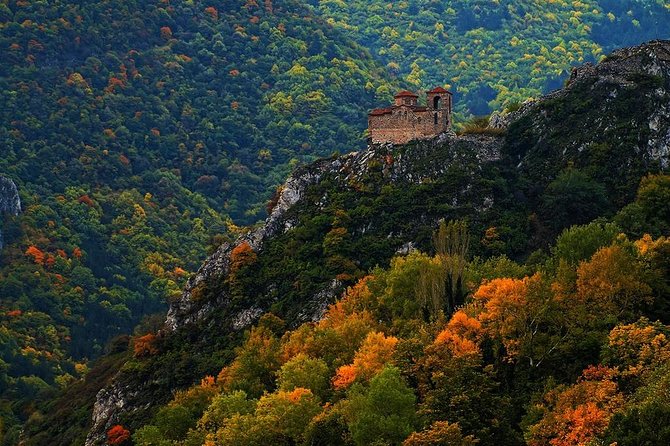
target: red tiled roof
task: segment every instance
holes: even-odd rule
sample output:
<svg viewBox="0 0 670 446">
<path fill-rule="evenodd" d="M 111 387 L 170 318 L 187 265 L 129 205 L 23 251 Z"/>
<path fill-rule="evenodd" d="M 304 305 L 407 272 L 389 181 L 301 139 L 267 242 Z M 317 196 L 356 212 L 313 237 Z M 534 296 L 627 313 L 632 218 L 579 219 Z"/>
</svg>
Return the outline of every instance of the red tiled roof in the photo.
<svg viewBox="0 0 670 446">
<path fill-rule="evenodd" d="M 451 92 L 447 90 L 442 87 L 439 86 L 429 91 L 426 92 L 429 93 L 439 93 L 437 94 L 447 93 L 451 94 Z"/>
<path fill-rule="evenodd" d="M 403 97 L 417 97 L 419 96 L 412 92 L 407 90 L 405 90 L 398 92 L 394 97 L 394 98 Z"/>
</svg>

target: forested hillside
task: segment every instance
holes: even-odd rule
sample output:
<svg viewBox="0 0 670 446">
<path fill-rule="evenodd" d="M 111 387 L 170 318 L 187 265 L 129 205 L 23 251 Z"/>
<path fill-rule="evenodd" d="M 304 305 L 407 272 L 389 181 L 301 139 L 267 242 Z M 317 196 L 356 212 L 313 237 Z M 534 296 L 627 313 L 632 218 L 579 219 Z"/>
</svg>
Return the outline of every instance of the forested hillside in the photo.
<svg viewBox="0 0 670 446">
<path fill-rule="evenodd" d="M 209 252 L 247 232 L 241 227 L 263 219 L 274 190 L 298 166 L 322 156 L 364 149 L 367 110 L 388 102 L 395 89 L 450 86 L 456 94 L 460 130 L 470 114 L 482 114 L 499 107 L 516 108 L 518 102 L 562 85 L 573 65 L 598 60 L 612 47 L 668 36 L 669 5 L 657 0 L 555 2 L 521 1 L 430 1 L 388 2 L 273 0 L 144 0 L 91 2 L 4 0 L 0 5 L 0 173 L 16 183 L 23 203 L 20 215 L 0 215 L 3 244 L 0 266 L 0 439 L 11 445 L 27 418 L 38 424 L 44 410 L 37 405 L 90 372 L 90 359 L 125 349 L 124 341 L 107 344 L 116 335 L 154 333 L 162 323 L 166 304 L 180 300 L 181 290 Z M 418 186 L 407 190 L 370 189 L 381 196 L 358 201 L 351 220 L 327 221 L 317 216 L 277 249 L 278 262 L 258 277 L 276 282 L 282 274 L 296 274 L 296 280 L 252 301 L 264 307 L 271 302 L 291 316 L 301 312 L 296 303 L 320 290 L 337 270 L 339 286 L 352 283 L 379 261 L 387 262 L 407 230 L 414 208 L 398 206 L 411 200 L 424 200 L 432 218 L 446 207 Z M 505 253 L 520 259 L 539 247 L 546 247 L 571 218 L 550 225 L 544 195 L 526 184 L 513 191 L 505 187 L 497 170 L 477 171 L 471 153 L 460 160 L 463 170 L 442 184 L 441 198 L 459 199 L 449 191 L 471 171 L 482 187 L 465 193 L 466 203 L 454 218 L 484 207 L 489 194 L 511 205 L 489 243 L 474 248 L 481 256 Z M 587 169 L 586 176 L 597 177 L 594 192 L 605 195 L 596 212 L 610 215 L 632 198 L 639 171 L 652 168 L 637 159 L 621 191 L 611 191 L 613 180 Z M 362 224 L 374 211 L 390 218 L 380 228 L 395 236 L 370 244 L 340 230 Z M 235 293 L 244 301 L 259 278 L 249 275 Z M 536 137 L 527 123 L 511 129 L 524 143 Z M 297 248 L 302 257 L 324 253 L 307 267 L 288 258 Z M 614 157 L 603 145 L 585 164 Z M 201 368 L 209 370 L 231 358 L 230 349 Z M 429 249 L 430 227 L 415 235 L 424 250 Z M 471 222 L 480 230 L 500 215 L 489 214 Z M 306 241 L 319 239 L 326 227 L 332 233 L 318 249 Z M 526 220 L 526 196 L 540 215 Z M 653 78 L 635 79 L 647 91 L 657 86 Z M 564 170 L 544 166 L 542 172 L 551 176 Z M 565 134 L 558 133 L 551 147 L 561 146 Z M 110 376 L 93 374 L 99 386 Z M 112 355 L 103 364 L 123 361 Z M 359 249 L 369 260 L 356 259 Z M 579 215 L 582 223 L 594 215 Z"/>
<path fill-rule="evenodd" d="M 178 295 L 186 277 L 198 267 L 209 249 L 237 232 L 236 224 L 254 222 L 264 214 L 268 195 L 295 164 L 340 150 L 360 147 L 367 109 L 375 103 L 375 89 L 387 83 L 366 51 L 312 15 L 300 2 L 197 2 L 181 1 L 37 2 L 0 2 L 0 172 L 17 183 L 23 202 L 23 213 L 17 217 L 7 215 L 1 229 L 6 243 L 0 266 L 0 391 L 8 402 L 0 408 L 7 426 L 27 417 L 38 394 L 87 373 L 87 360 L 99 355 L 107 341 L 119 333 L 128 333 L 147 314 L 164 311 L 166 300 Z"/>
<path fill-rule="evenodd" d="M 332 25 L 367 47 L 385 66 L 388 73 L 401 79 L 415 88 L 429 88 L 437 84 L 450 86 L 456 94 L 455 104 L 458 112 L 480 115 L 560 87 L 574 65 L 596 61 L 615 48 L 639 43 L 646 40 L 669 37 L 670 4 L 663 0 L 632 1 L 600 0 L 566 1 L 464 0 L 441 1 L 431 0 L 413 0 L 394 2 L 379 0 L 328 1 L 308 0 Z"/>
<path fill-rule="evenodd" d="M 438 433 L 425 432 L 425 438 L 462 433 L 486 444 L 560 444 L 551 440 L 578 435 L 604 439 L 615 414 L 644 409 L 629 398 L 636 392 L 651 392 L 653 377 L 667 366 L 666 362 L 639 364 L 640 380 L 627 384 L 617 365 L 623 352 L 610 361 L 603 359 L 612 330 L 640 329 L 656 339 L 668 321 L 667 237 L 670 218 L 667 209 L 670 119 L 670 41 L 662 41 L 617 51 L 597 66 L 577 69 L 565 88 L 507 115 L 503 127 L 468 125 L 467 132 L 399 146 L 384 145 L 321 160 L 295 171 L 284 184 L 265 223 L 218 249 L 189 280 L 181 296 L 172 300 L 164 326 L 143 326 L 130 338 L 118 338 L 111 353 L 53 402 L 39 406 L 24 430 L 27 444 L 97 444 L 135 442 L 141 444 L 262 444 L 268 437 L 276 444 L 369 444 L 374 437 L 393 445 L 436 422 Z M 633 418 L 615 428 L 634 437 L 640 432 Z M 667 405 L 662 401 L 643 415 L 663 419 Z M 472 336 L 458 330 L 440 333 L 461 322 L 474 329 Z M 596 426 L 574 431 L 572 425 L 593 420 Z M 353 287 L 337 305 L 328 307 L 348 287 Z M 294 384 L 283 384 L 283 366 Z M 594 398 L 572 398 L 592 389 Z M 611 397 L 627 402 L 604 407 Z"/>
<path fill-rule="evenodd" d="M 670 439 L 670 383 L 669 242 L 666 237 L 629 240 L 615 224 L 594 223 L 565 230 L 551 249 L 552 255 L 541 264 L 518 264 L 504 256 L 470 259 L 458 257 L 468 249 L 468 232 L 463 222 L 452 222 L 435 231 L 432 255 L 416 252 L 392 260 L 389 269 L 377 268 L 346 291 L 320 320 L 286 332 L 284 320 L 267 313 L 246 335 L 231 364 L 176 395 L 143 426 L 132 432 L 120 423 L 107 430 L 107 441 L 132 438 L 135 445 L 312 445 L 495 446 L 499 445 L 572 446 L 583 444 L 666 444 Z M 646 177 L 642 187 L 662 187 L 667 196 L 670 177 Z M 463 293 L 467 302 L 455 311 L 449 301 Z M 155 343 L 156 352 L 135 349 L 135 360 L 157 353 L 160 343 Z"/>
</svg>

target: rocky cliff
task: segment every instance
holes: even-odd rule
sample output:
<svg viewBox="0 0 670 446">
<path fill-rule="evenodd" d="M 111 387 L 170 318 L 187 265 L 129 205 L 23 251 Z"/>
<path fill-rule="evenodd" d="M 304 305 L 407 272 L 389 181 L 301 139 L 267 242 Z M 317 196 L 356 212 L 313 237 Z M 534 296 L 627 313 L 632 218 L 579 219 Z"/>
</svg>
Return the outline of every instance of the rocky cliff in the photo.
<svg viewBox="0 0 670 446">
<path fill-rule="evenodd" d="M 21 211 L 21 202 L 16 184 L 11 179 L 1 176 L 0 177 L 0 214 L 18 215 Z M 2 250 L 4 243 L 2 229 L 0 226 L 0 250 Z"/>
<path fill-rule="evenodd" d="M 523 147 L 516 156 L 547 154 L 540 146 L 548 141 L 561 143 L 560 155 L 588 154 L 593 145 L 605 143 L 611 146 L 622 143 L 638 154 L 639 158 L 651 166 L 655 164 L 664 169 L 668 168 L 670 160 L 670 116 L 669 93 L 670 41 L 659 40 L 635 47 L 623 48 L 612 53 L 596 66 L 590 63 L 574 68 L 564 88 L 553 92 L 535 101 L 526 102 L 518 111 L 502 116 L 497 114 L 493 117 L 494 127 L 507 129 L 515 125 L 517 130 L 522 128 L 530 138 L 519 138 L 519 134 L 513 132 L 509 147 L 518 148 L 529 142 L 535 142 L 532 146 Z M 561 141 L 556 141 L 557 136 L 561 137 Z"/>
<path fill-rule="evenodd" d="M 446 134 L 430 142 L 415 144 L 405 150 L 400 150 L 392 145 L 371 146 L 366 150 L 329 160 L 323 160 L 298 170 L 286 182 L 280 189 L 278 201 L 265 223 L 242 237 L 233 244 L 224 244 L 206 261 L 194 277 L 189 281 L 181 298 L 171 303 L 166 320 L 166 328 L 172 331 L 207 317 L 213 310 L 228 306 L 230 298 L 224 291 L 203 302 L 192 299 L 194 290 L 213 280 L 221 280 L 229 274 L 231 253 L 236 246 L 246 243 L 257 253 L 263 252 L 267 241 L 300 225 L 300 218 L 291 211 L 298 203 L 318 209 L 326 207 L 333 189 L 356 191 L 357 185 L 363 184 L 370 175 L 380 172 L 380 180 L 389 185 L 419 185 L 434 182 L 448 173 L 450 169 L 480 169 L 482 164 L 499 160 L 502 141 L 500 137 L 480 136 L 457 136 Z M 303 308 L 297 321 L 318 320 L 327 305 L 335 296 L 341 282 L 334 278 L 308 302 L 309 308 Z M 268 309 L 255 306 L 243 309 L 232 317 L 230 326 L 234 329 L 246 328 Z M 323 191 L 319 196 L 305 197 L 309 188 L 320 183 L 323 179 L 328 179 L 331 189 Z M 479 204 L 481 208 L 491 207 L 485 196 Z M 365 232 L 365 227 L 358 227 L 357 232 Z M 468 166 L 465 161 L 473 163 Z"/>
<path fill-rule="evenodd" d="M 666 170 L 670 162 L 670 42 L 662 41 L 618 51 L 596 66 L 589 65 L 576 69 L 565 88 L 523 106 L 519 111 L 498 118 L 495 125 L 504 132 L 482 129 L 479 134 L 443 135 L 433 140 L 398 146 L 372 146 L 360 152 L 326 159 L 298 169 L 283 186 L 269 218 L 234 243 L 221 246 L 192 277 L 180 298 L 171 302 L 165 326 L 160 335 L 157 356 L 129 360 L 106 387 L 98 392 L 87 445 L 104 444 L 106 430 L 116 423 L 132 428 L 143 423 L 151 415 L 153 407 L 168 400 L 175 389 L 187 386 L 206 374 L 215 374 L 230 359 L 232 350 L 240 338 L 240 332 L 269 310 L 285 319 L 289 326 L 317 318 L 341 290 L 371 269 L 413 246 L 429 250 L 431 235 L 439 219 L 466 218 L 473 236 L 473 254 L 521 257 L 544 247 L 557 231 L 590 216 L 565 212 L 565 220 L 556 221 L 555 209 L 545 207 L 559 190 L 568 206 L 573 202 L 574 185 L 559 185 L 563 173 L 577 171 L 593 190 L 602 192 L 599 215 L 612 214 L 632 199 L 642 174 Z"/>
<path fill-rule="evenodd" d="M 289 308 L 282 313 L 290 325 L 318 319 L 347 283 L 347 275 L 329 271 L 327 264 L 320 267 L 327 270 L 311 277 L 309 290 L 291 292 L 292 285 L 311 264 L 322 262 L 328 253 L 318 253 L 323 259 L 290 248 L 276 258 L 276 251 L 297 242 L 296 235 L 308 227 L 318 245 L 322 245 L 332 221 L 328 217 L 314 229 L 313 222 L 304 220 L 320 214 L 324 216 L 368 200 L 383 196 L 382 187 L 393 187 L 393 193 L 381 201 L 390 222 L 394 213 L 413 213 L 394 198 L 397 194 L 415 188 L 419 196 L 415 203 L 421 211 L 407 217 L 403 227 L 387 227 L 382 221 L 384 214 L 349 219 L 347 233 L 366 239 L 382 239 L 388 243 L 380 257 L 370 256 L 366 269 L 374 266 L 378 258 L 387 258 L 413 244 L 419 233 L 435 225 L 441 213 L 430 200 L 430 192 L 439 192 L 453 209 L 459 209 L 459 213 L 470 213 L 476 208 L 485 214 L 493 206 L 493 192 L 481 194 L 484 177 L 491 173 L 491 166 L 499 160 L 503 139 L 498 136 L 472 135 L 466 136 L 444 135 L 434 140 L 400 147 L 389 145 L 369 147 L 363 151 L 317 162 L 299 169 L 282 186 L 276 203 L 269 217 L 264 223 L 238 239 L 235 243 L 222 245 L 189 281 L 181 297 L 170 304 L 163 336 L 170 337 L 195 328 L 203 339 L 211 339 L 213 331 L 236 332 L 248 327 L 267 311 L 276 311 L 278 302 Z M 128 377 L 120 373 L 112 384 L 98 393 L 93 415 L 93 424 L 86 445 L 103 444 L 105 431 L 123 419 L 119 413 L 143 409 L 137 402 L 154 389 L 145 382 L 139 386 L 122 384 Z M 245 284 L 245 298 L 240 300 L 236 287 L 231 284 L 231 276 L 240 276 L 240 272 L 231 273 L 235 247 L 247 244 L 256 254 L 261 271 L 254 269 L 243 272 L 253 277 L 253 284 Z M 295 271 L 280 266 L 285 262 L 300 264 Z M 268 274 L 269 264 L 278 261 L 277 272 Z M 352 270 L 361 270 L 360 266 L 351 266 Z M 454 179 L 443 184 L 445 177 Z M 202 344 L 203 351 L 212 348 Z"/>
</svg>

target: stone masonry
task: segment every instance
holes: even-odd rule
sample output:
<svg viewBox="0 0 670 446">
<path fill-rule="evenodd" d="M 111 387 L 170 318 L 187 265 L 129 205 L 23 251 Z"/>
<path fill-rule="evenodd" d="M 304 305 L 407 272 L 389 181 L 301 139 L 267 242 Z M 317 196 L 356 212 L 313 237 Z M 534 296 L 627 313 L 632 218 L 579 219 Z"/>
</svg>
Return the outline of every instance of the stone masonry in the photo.
<svg viewBox="0 0 670 446">
<path fill-rule="evenodd" d="M 376 144 L 386 143 L 403 144 L 413 140 L 431 138 L 447 131 L 451 128 L 452 112 L 452 93 L 442 87 L 438 87 L 426 92 L 427 106 L 418 106 L 418 95 L 406 90 L 402 91 L 395 95 L 395 103 L 389 107 L 374 109 L 368 114 L 368 130 L 370 142 Z"/>
</svg>

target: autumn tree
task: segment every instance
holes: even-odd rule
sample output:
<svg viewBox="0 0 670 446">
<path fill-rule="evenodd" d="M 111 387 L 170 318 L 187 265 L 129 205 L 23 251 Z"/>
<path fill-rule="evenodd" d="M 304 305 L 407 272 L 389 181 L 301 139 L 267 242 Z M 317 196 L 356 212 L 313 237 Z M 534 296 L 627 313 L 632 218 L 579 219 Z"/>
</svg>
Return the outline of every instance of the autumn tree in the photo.
<svg viewBox="0 0 670 446">
<path fill-rule="evenodd" d="M 255 262 L 257 258 L 256 254 L 249 244 L 248 242 L 244 241 L 239 244 L 231 251 L 230 258 L 230 265 L 231 273 L 235 273 L 242 268 L 251 264 Z"/>
<path fill-rule="evenodd" d="M 152 333 L 148 333 L 148 334 L 138 337 L 133 340 L 133 352 L 134 356 L 138 358 L 148 356 L 152 356 L 158 353 L 158 349 L 157 345 L 158 339 L 156 335 Z"/>
<path fill-rule="evenodd" d="M 114 446 L 122 445 L 127 442 L 130 438 L 130 432 L 121 425 L 115 425 L 107 431 L 107 444 Z"/>
<path fill-rule="evenodd" d="M 544 414 L 538 423 L 530 427 L 527 436 L 529 446 L 572 446 L 578 444 L 586 444 L 597 439 L 604 433 L 613 414 L 622 407 L 624 399 L 614 379 L 614 371 L 605 367 L 593 367 L 584 371 L 582 377 L 578 383 L 569 387 L 559 387 L 547 393 L 541 406 Z"/>
<path fill-rule="evenodd" d="M 505 358 L 510 361 L 526 360 L 530 367 L 539 367 L 561 344 L 568 336 L 567 327 L 557 301 L 547 282 L 539 272 L 534 275 L 520 279 L 496 279 L 482 284 L 473 296 L 474 305 L 481 309 L 477 316 L 489 337 L 502 343 L 505 349 Z"/>
<path fill-rule="evenodd" d="M 355 354 L 363 341 L 378 325 L 374 320 L 373 315 L 368 310 L 358 311 L 356 307 L 348 304 L 347 299 L 343 299 L 330 306 L 323 318 L 315 326 L 303 325 L 296 330 L 285 335 L 282 344 L 282 356 L 286 361 L 298 354 L 303 353 L 311 357 L 323 359 L 329 367 L 336 367 L 352 362 Z"/>
<path fill-rule="evenodd" d="M 644 276 L 640 266 L 633 254 L 633 250 L 630 246 L 619 244 L 602 248 L 594 254 L 590 261 L 582 263 L 577 269 L 576 296 L 582 304 L 587 306 L 591 318 L 612 323 L 622 318 L 629 319 L 639 312 L 641 308 L 651 302 L 651 289 L 643 280 Z"/>
<path fill-rule="evenodd" d="M 33 261 L 37 264 L 42 265 L 44 264 L 45 256 L 44 252 L 43 252 L 38 248 L 35 246 L 29 246 L 25 253 L 28 256 L 32 257 Z"/>
<path fill-rule="evenodd" d="M 670 324 L 670 278 L 667 273 L 670 269 L 670 239 L 666 237 L 661 237 L 654 239 L 646 233 L 643 237 L 635 242 L 638 253 L 638 257 L 645 275 L 645 280 L 652 289 L 653 298 L 653 302 L 650 308 L 644 310 L 651 319 L 658 319 L 666 324 Z"/>
<path fill-rule="evenodd" d="M 457 357 L 471 355 L 477 355 L 481 352 L 478 344 L 481 340 L 484 333 L 481 322 L 477 319 L 469 316 L 463 311 L 459 309 L 451 318 L 446 328 L 439 333 L 436 338 L 433 345 L 437 349 L 447 349 L 452 356 Z"/>
<path fill-rule="evenodd" d="M 172 38 L 172 32 L 171 28 L 167 26 L 164 26 L 160 28 L 160 34 L 163 39 L 168 40 Z"/>
<path fill-rule="evenodd" d="M 644 317 L 631 324 L 620 324 L 613 328 L 609 335 L 607 344 L 604 349 L 603 354 L 604 362 L 612 367 L 616 367 L 624 377 L 638 378 L 650 373 L 658 367 L 664 364 L 670 364 L 670 328 L 659 322 L 652 322 Z"/>
<path fill-rule="evenodd" d="M 333 386 L 337 389 L 344 389 L 348 387 L 356 380 L 369 380 L 381 370 L 392 358 L 398 339 L 392 336 L 387 337 L 382 333 L 378 332 L 374 332 L 367 335 L 360 348 L 356 353 L 352 364 L 341 366 L 333 379 Z"/>
<path fill-rule="evenodd" d="M 479 441 L 472 435 L 464 436 L 458 424 L 445 421 L 438 421 L 433 423 L 425 430 L 411 434 L 403 443 L 403 446 L 475 446 Z"/>
</svg>

